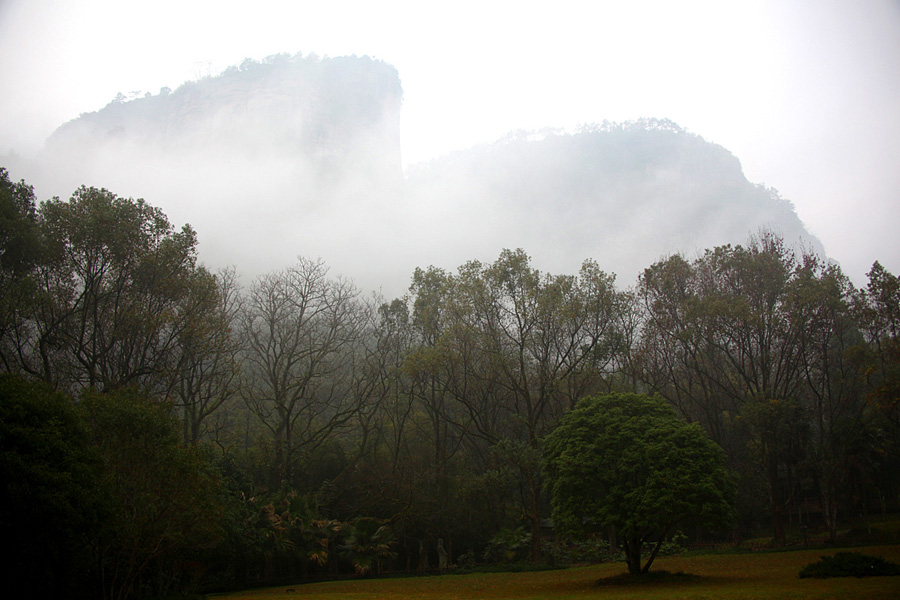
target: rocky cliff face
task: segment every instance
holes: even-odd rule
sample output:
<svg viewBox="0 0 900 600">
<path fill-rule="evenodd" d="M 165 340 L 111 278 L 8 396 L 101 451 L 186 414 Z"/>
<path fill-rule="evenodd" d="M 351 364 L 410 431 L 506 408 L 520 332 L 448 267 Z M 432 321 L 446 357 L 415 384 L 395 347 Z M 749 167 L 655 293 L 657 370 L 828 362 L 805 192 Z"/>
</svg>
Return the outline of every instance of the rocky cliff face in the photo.
<svg viewBox="0 0 900 600">
<path fill-rule="evenodd" d="M 343 174 L 363 170 L 369 176 L 400 178 L 399 118 L 402 93 L 398 74 L 392 66 L 364 57 L 316 58 L 279 55 L 262 62 L 246 61 L 239 67 L 232 67 L 218 76 L 186 83 L 173 92 L 165 89 L 158 94 L 128 100 L 121 96 L 99 111 L 85 114 L 59 128 L 48 141 L 46 156 L 90 172 L 101 166 L 107 155 L 134 154 L 135 159 L 151 160 L 178 155 L 179 161 L 246 160 L 289 155 L 315 170 L 338 171 Z"/>
</svg>

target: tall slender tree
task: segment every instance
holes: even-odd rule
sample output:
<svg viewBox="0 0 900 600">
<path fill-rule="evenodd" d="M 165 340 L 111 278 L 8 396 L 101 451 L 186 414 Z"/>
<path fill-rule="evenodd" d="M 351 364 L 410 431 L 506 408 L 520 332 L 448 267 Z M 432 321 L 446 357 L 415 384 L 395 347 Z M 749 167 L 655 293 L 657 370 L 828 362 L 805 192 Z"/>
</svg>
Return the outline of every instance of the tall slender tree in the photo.
<svg viewBox="0 0 900 600">
<path fill-rule="evenodd" d="M 19 345 L 17 338 L 30 330 L 27 320 L 30 306 L 34 300 L 34 284 L 33 273 L 40 256 L 40 234 L 33 188 L 23 181 L 16 183 L 11 181 L 5 168 L 0 168 L 0 291 L 0 368 L 7 372 L 20 370 L 18 354 Z"/>
<path fill-rule="evenodd" d="M 442 277 L 441 294 L 428 293 L 417 298 L 417 316 L 425 321 L 447 320 L 435 341 L 432 372 L 441 374 L 441 391 L 449 395 L 456 407 L 457 417 L 467 433 L 488 443 L 519 471 L 521 479 L 522 504 L 532 532 L 532 559 L 538 560 L 540 552 L 541 500 L 540 440 L 567 410 L 617 363 L 619 315 L 622 309 L 622 296 L 615 290 L 612 277 L 602 272 L 591 260 L 585 263 L 578 276 L 554 276 L 534 270 L 525 251 L 504 250 L 494 264 L 487 265 L 474 261 L 461 266 L 457 275 Z M 416 289 L 431 293 L 431 287 L 421 286 Z"/>
<path fill-rule="evenodd" d="M 336 431 L 348 425 L 361 406 L 353 390 L 354 379 L 361 365 L 360 346 L 364 327 L 369 323 L 355 287 L 349 281 L 328 278 L 328 270 L 322 262 L 302 258 L 291 268 L 261 276 L 250 287 L 243 314 L 241 328 L 244 347 L 241 394 L 247 406 L 271 432 L 275 455 L 272 485 L 290 485 L 302 450 L 310 451 L 320 446 Z"/>
<path fill-rule="evenodd" d="M 238 384 L 240 342 L 238 338 L 237 321 L 241 307 L 241 297 L 234 269 L 226 269 L 214 276 L 205 271 L 196 273 L 197 279 L 192 287 L 191 302 L 194 316 L 179 333 L 177 341 L 177 361 L 173 370 L 172 394 L 181 410 L 185 443 L 197 443 L 208 431 L 208 421 L 223 405 L 237 394 Z"/>
<path fill-rule="evenodd" d="M 784 478 L 796 472 L 806 426 L 802 398 L 806 391 L 804 373 L 808 357 L 808 332 L 814 324 L 814 312 L 798 289 L 803 285 L 805 264 L 816 261 L 812 256 L 803 260 L 776 235 L 765 231 L 744 246 L 724 246 L 710 250 L 691 263 L 678 256 L 649 267 L 642 276 L 639 288 L 647 318 L 642 346 L 645 359 L 644 381 L 671 401 L 688 417 L 700 420 L 716 441 L 728 448 L 732 456 L 744 455 L 757 464 L 766 482 L 774 537 L 781 544 L 785 543 L 784 518 L 791 498 L 791 483 Z"/>
</svg>

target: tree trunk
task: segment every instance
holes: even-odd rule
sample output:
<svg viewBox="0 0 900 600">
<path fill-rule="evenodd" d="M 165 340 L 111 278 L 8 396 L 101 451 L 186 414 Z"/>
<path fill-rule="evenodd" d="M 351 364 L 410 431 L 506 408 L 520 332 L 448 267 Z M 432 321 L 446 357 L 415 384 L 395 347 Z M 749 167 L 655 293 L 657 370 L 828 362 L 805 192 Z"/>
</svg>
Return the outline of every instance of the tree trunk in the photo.
<svg viewBox="0 0 900 600">
<path fill-rule="evenodd" d="M 534 564 L 538 564 L 541 559 L 541 541 L 540 518 L 539 514 L 535 513 L 531 515 L 531 562 Z"/>
<path fill-rule="evenodd" d="M 672 527 L 667 527 L 662 533 L 659 538 L 646 564 L 641 568 L 641 573 L 646 573 L 649 569 L 655 559 L 671 528 Z"/>
<path fill-rule="evenodd" d="M 778 476 L 778 465 L 774 442 L 767 444 L 766 471 L 770 495 L 770 501 L 774 543 L 780 547 L 784 547 L 786 544 L 782 512 L 782 498 L 780 480 Z"/>
<path fill-rule="evenodd" d="M 532 470 L 528 475 L 529 495 L 529 501 L 530 505 L 529 510 L 529 518 L 531 522 L 531 563 L 538 564 L 541 559 L 541 537 L 540 498 L 541 487 L 536 478 L 535 474 Z"/>
<path fill-rule="evenodd" d="M 642 573 L 641 558 L 641 539 L 637 536 L 628 536 L 624 538 L 623 543 L 628 570 L 631 575 L 639 575 Z"/>
<path fill-rule="evenodd" d="M 773 536 L 773 540 L 778 547 L 786 547 L 786 542 L 783 520 L 781 512 L 781 505 L 773 503 L 772 512 Z"/>
<path fill-rule="evenodd" d="M 837 515 L 837 498 L 836 487 L 829 476 L 828 469 L 824 467 L 822 475 L 822 487 L 821 491 L 822 501 L 822 509 L 824 518 L 828 532 L 828 543 L 832 545 L 836 543 Z"/>
<path fill-rule="evenodd" d="M 285 480 L 284 446 L 281 437 L 280 432 L 276 432 L 274 443 L 275 455 L 274 476 L 272 479 L 271 483 L 273 487 L 278 488 L 282 486 Z"/>
</svg>

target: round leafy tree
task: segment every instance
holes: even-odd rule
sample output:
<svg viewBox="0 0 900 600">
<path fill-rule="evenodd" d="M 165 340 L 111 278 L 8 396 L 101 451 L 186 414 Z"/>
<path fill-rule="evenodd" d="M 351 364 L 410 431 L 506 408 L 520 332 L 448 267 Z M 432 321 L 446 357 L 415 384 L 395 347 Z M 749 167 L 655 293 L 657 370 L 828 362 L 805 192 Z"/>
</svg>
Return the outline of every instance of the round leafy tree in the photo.
<svg viewBox="0 0 900 600">
<path fill-rule="evenodd" d="M 544 464 L 555 527 L 562 532 L 577 535 L 586 531 L 589 526 L 614 526 L 622 539 L 629 573 L 637 575 L 647 572 L 665 538 L 677 524 L 723 525 L 730 520 L 735 486 L 733 476 L 726 466 L 725 453 L 695 424 L 686 423 L 660 398 L 634 394 L 610 394 L 582 399 L 545 441 Z M 652 541 L 656 543 L 646 563 L 642 565 L 641 552 L 643 545 Z"/>
</svg>

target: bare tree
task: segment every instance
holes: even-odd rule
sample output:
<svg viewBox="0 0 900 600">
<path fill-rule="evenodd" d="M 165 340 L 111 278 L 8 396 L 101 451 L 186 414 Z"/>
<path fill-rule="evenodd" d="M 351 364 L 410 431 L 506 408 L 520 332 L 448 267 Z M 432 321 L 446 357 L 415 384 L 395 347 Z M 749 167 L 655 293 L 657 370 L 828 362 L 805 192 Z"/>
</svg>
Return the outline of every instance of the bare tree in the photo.
<svg viewBox="0 0 900 600">
<path fill-rule="evenodd" d="M 207 420 L 238 392 L 239 355 L 240 345 L 236 330 L 242 300 L 234 269 L 226 269 L 219 272 L 215 278 L 209 276 L 203 286 L 197 285 L 193 301 L 199 308 L 195 317 L 180 334 L 178 340 L 179 358 L 174 372 L 171 395 L 175 397 L 182 411 L 185 443 L 197 443 L 206 432 Z"/>
<path fill-rule="evenodd" d="M 272 433 L 275 453 L 274 484 L 282 485 L 290 482 L 294 468 L 303 451 L 309 451 L 319 446 L 354 417 L 362 400 L 355 392 L 356 378 L 362 363 L 362 335 L 368 322 L 365 304 L 359 301 L 357 290 L 350 281 L 328 278 L 328 270 L 322 261 L 300 258 L 295 265 L 285 270 L 261 276 L 250 287 L 242 317 L 243 357 L 241 395 L 247 406 Z"/>
</svg>

